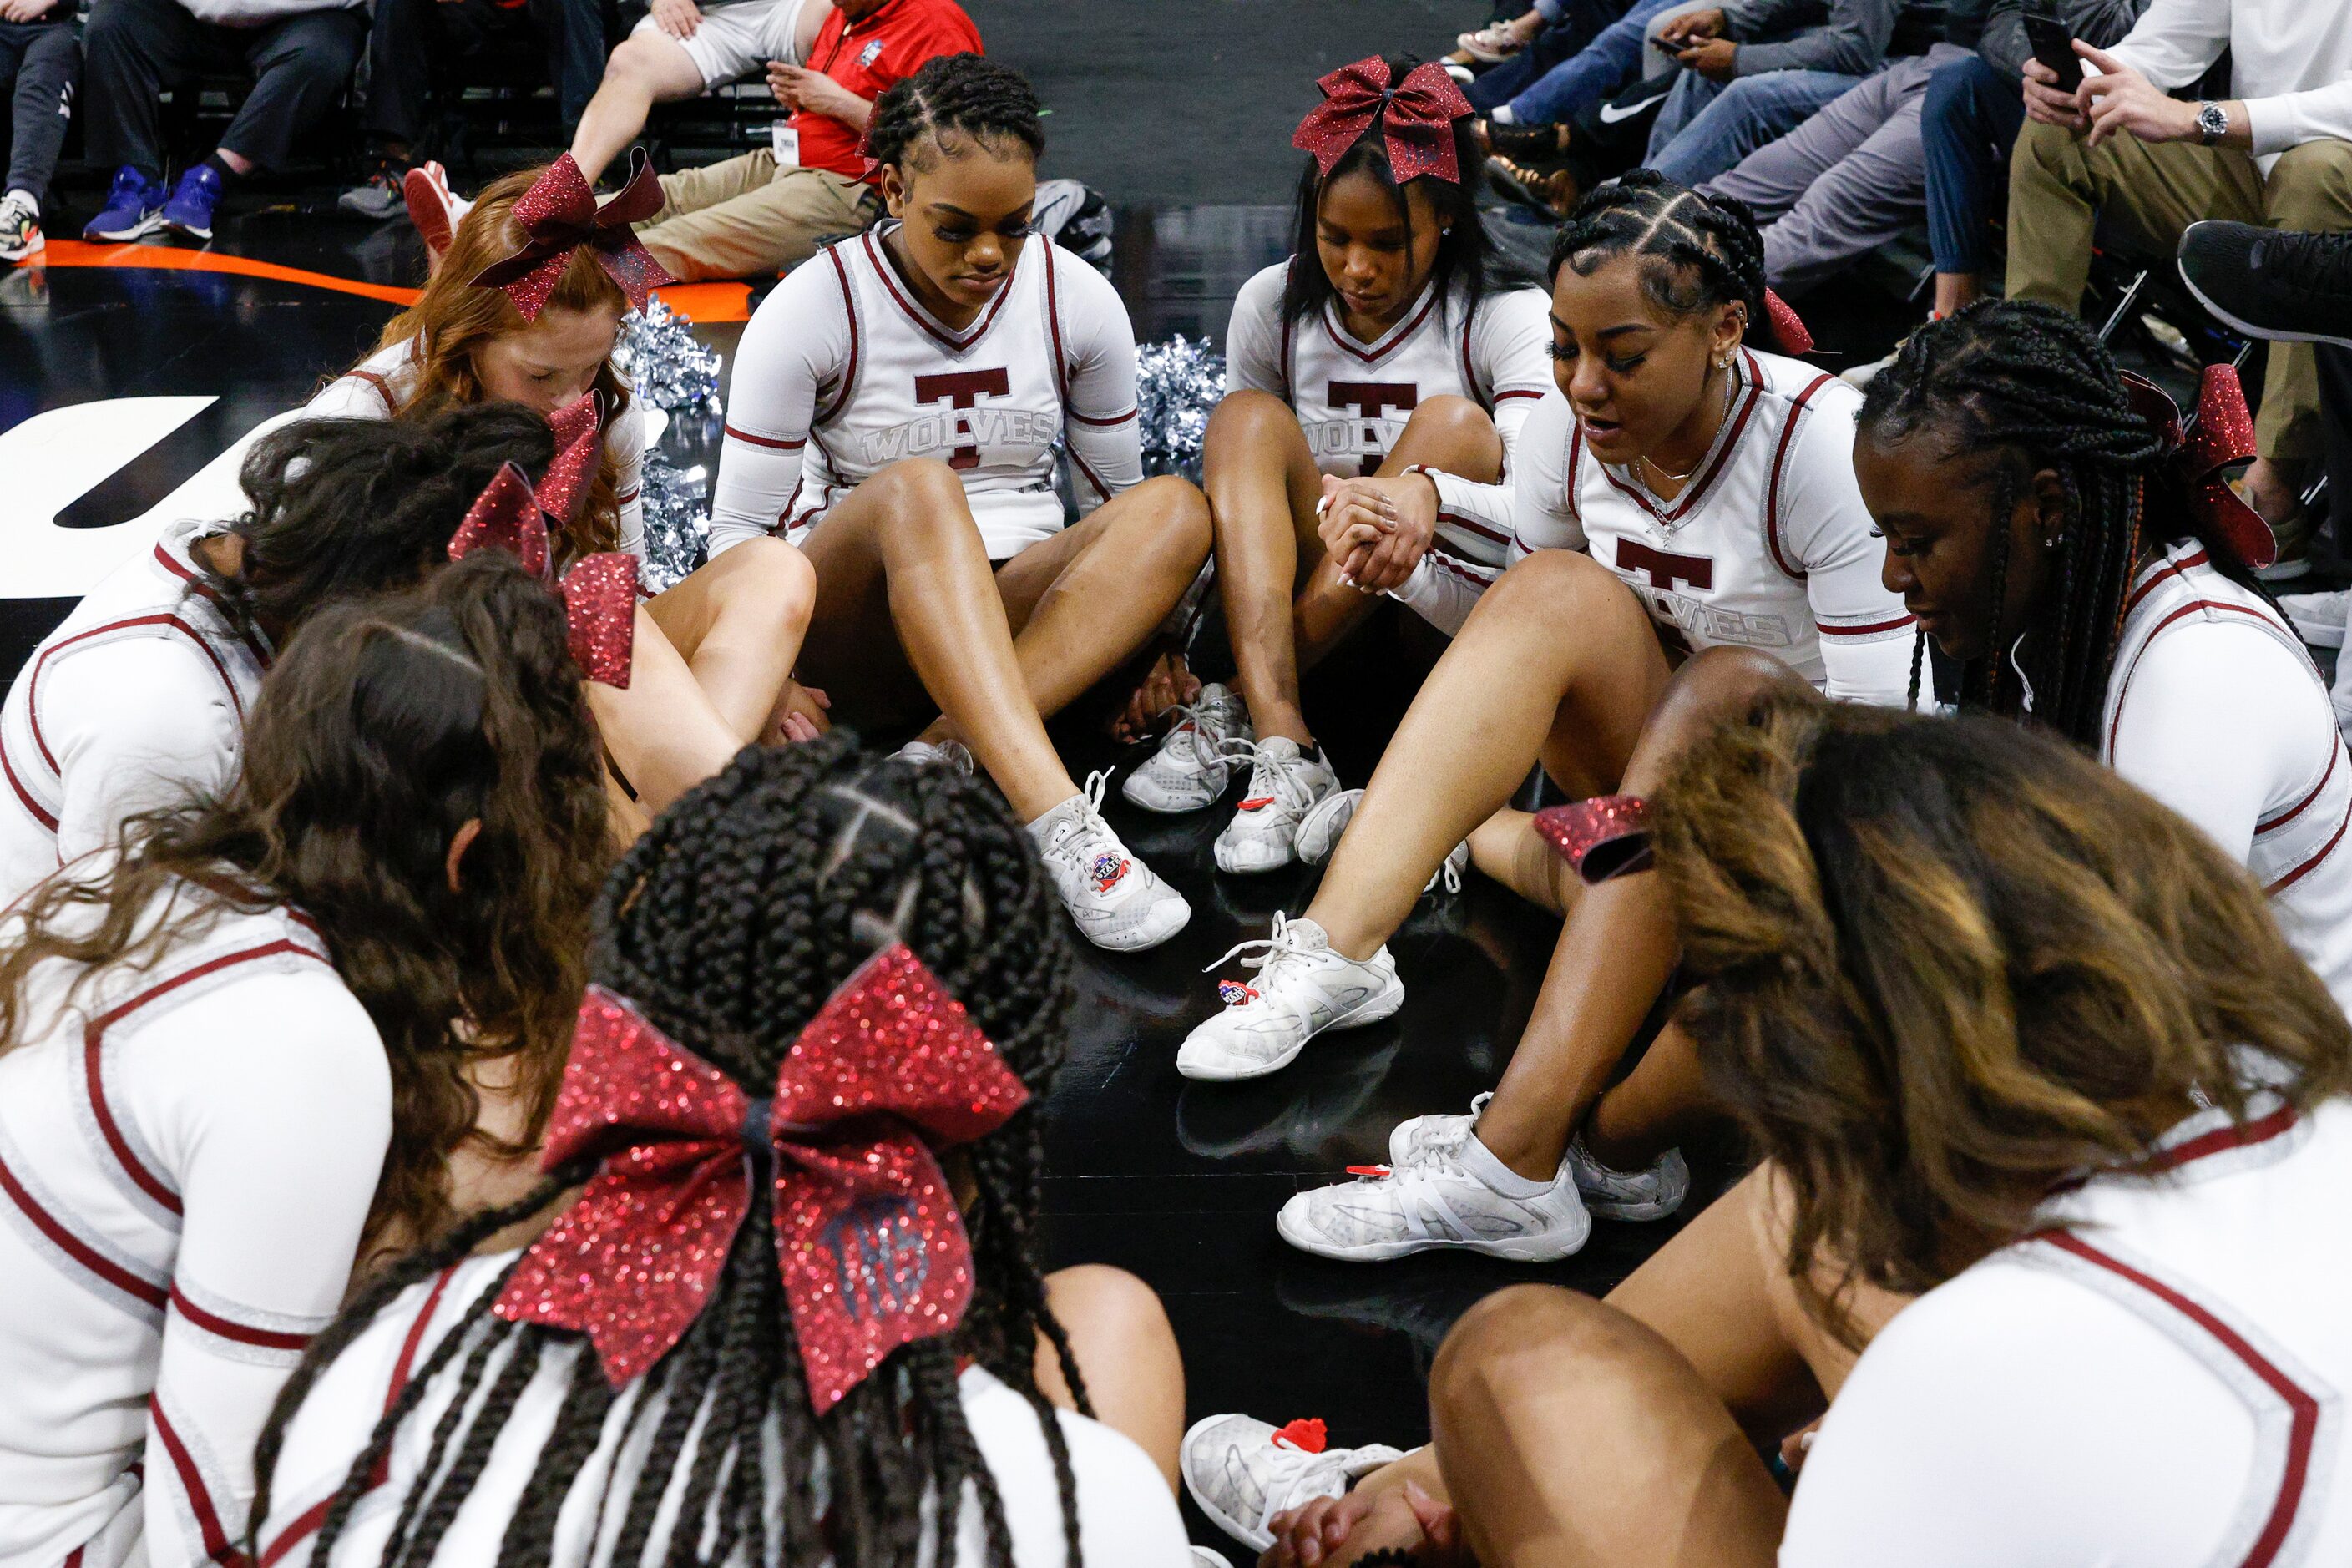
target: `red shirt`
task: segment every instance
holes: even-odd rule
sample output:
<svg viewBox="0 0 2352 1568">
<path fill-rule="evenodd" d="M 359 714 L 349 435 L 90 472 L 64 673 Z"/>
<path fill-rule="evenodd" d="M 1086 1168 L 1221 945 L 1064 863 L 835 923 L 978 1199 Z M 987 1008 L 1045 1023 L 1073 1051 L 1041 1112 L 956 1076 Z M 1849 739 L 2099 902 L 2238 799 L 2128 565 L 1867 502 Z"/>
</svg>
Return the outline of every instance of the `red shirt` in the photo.
<svg viewBox="0 0 2352 1568">
<path fill-rule="evenodd" d="M 838 8 L 822 24 L 808 58 L 809 67 L 871 102 L 891 85 L 916 73 L 929 59 L 944 55 L 983 52 L 977 26 L 953 0 L 888 0 L 877 12 L 851 25 Z M 837 118 L 797 110 L 791 121 L 799 136 L 799 164 L 826 170 L 855 179 L 863 176 L 866 165 L 857 150 L 862 132 Z"/>
</svg>

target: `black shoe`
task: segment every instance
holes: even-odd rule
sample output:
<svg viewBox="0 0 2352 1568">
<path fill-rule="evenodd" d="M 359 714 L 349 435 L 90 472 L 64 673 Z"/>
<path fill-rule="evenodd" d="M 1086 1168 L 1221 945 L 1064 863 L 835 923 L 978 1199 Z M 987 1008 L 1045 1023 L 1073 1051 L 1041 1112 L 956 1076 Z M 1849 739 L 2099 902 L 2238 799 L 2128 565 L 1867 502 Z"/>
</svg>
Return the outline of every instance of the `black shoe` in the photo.
<svg viewBox="0 0 2352 1568">
<path fill-rule="evenodd" d="M 2239 332 L 2267 341 L 2328 342 L 2352 348 L 2352 234 L 2282 232 L 2242 223 L 2201 220 L 2185 230 L 2177 251 L 2179 270 L 2189 289 L 2205 308 Z"/>
<path fill-rule="evenodd" d="M 1490 153 L 1524 163 L 1559 157 L 1567 151 L 1563 127 L 1554 123 L 1528 125 L 1508 124 L 1490 120 L 1485 124 Z"/>
</svg>

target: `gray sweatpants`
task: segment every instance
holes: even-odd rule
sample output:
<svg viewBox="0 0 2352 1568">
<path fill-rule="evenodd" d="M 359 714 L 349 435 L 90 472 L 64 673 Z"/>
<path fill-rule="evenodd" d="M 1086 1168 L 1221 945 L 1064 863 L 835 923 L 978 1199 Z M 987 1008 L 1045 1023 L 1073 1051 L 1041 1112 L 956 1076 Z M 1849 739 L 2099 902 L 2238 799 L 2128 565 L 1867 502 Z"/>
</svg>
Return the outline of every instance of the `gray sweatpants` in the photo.
<svg viewBox="0 0 2352 1568">
<path fill-rule="evenodd" d="M 73 0 L 63 0 L 48 17 L 30 23 L 0 22 L 0 90 L 8 91 L 13 106 L 11 140 L 6 174 L 0 191 L 22 190 L 38 201 L 44 198 L 61 151 L 81 62 L 80 45 L 73 21 Z"/>
<path fill-rule="evenodd" d="M 1738 198 L 1755 208 L 1762 229 L 1769 284 L 1783 290 L 1811 283 L 1890 239 L 1924 211 L 1926 174 L 1920 127 L 1923 100 L 1933 71 L 1946 63 L 1969 57 L 1969 50 L 1939 42 L 1927 55 L 1900 58 L 1834 100 L 1784 137 L 1755 151 L 1727 173 L 1703 184 L 1707 193 Z"/>
</svg>

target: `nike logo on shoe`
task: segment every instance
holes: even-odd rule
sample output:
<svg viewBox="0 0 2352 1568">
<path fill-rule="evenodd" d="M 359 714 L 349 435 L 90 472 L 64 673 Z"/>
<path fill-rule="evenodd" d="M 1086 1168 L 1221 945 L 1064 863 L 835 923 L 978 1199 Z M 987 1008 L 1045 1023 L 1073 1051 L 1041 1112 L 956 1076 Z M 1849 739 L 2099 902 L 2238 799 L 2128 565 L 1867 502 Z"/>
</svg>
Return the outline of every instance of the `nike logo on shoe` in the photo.
<svg viewBox="0 0 2352 1568">
<path fill-rule="evenodd" d="M 1622 100 L 1612 101 L 1601 107 L 1597 114 L 1602 124 L 1617 124 L 1639 115 L 1660 102 L 1671 89 L 1671 84 L 1656 92 L 1642 96 L 1629 102 Z"/>
</svg>

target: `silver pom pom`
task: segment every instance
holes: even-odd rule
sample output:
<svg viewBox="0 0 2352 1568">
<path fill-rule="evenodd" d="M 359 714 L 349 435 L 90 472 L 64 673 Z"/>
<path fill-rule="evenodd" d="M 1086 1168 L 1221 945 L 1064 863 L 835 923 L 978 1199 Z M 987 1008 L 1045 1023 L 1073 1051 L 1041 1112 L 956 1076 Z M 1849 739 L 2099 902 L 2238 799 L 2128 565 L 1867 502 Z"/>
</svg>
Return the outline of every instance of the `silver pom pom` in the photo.
<svg viewBox="0 0 2352 1568">
<path fill-rule="evenodd" d="M 704 563 L 708 554 L 709 476 L 699 464 L 681 471 L 658 451 L 646 453 L 641 477 L 641 502 L 644 517 L 646 556 L 642 579 L 649 591 L 658 594 L 683 580 Z"/>
<path fill-rule="evenodd" d="M 1170 340 L 1141 346 L 1138 352 L 1138 388 L 1141 439 L 1146 474 L 1179 473 L 1199 483 L 1202 476 L 1202 447 L 1208 418 L 1227 390 L 1226 363 L 1205 338 L 1195 342 L 1179 334 Z"/>
<path fill-rule="evenodd" d="M 613 359 L 617 370 L 630 380 L 637 395 L 656 406 L 673 411 L 690 408 L 723 412 L 719 388 L 723 355 L 695 340 L 689 323 L 671 310 L 658 297 L 653 297 L 642 310 L 625 315 Z"/>
</svg>

